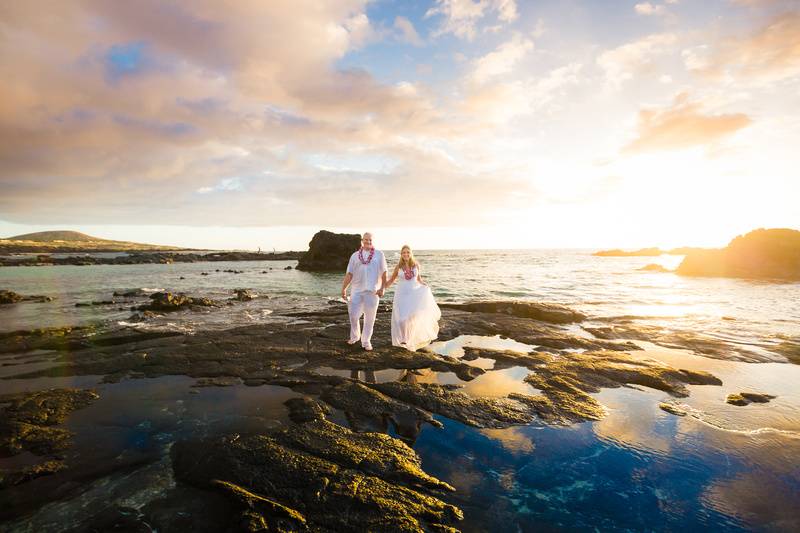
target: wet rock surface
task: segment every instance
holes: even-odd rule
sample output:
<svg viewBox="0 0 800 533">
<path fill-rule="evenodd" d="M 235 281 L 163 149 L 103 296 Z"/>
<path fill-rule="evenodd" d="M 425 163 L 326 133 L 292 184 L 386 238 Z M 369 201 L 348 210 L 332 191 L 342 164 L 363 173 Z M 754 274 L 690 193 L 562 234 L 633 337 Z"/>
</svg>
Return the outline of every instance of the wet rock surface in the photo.
<svg viewBox="0 0 800 533">
<path fill-rule="evenodd" d="M 415 531 L 447 530 L 464 516 L 459 509 L 442 501 L 438 496 L 443 491 L 452 491 L 452 487 L 422 471 L 416 453 L 397 439 L 378 433 L 356 433 L 321 417 L 273 433 L 244 437 L 234 435 L 215 439 L 177 442 L 171 452 L 176 479 L 203 488 L 216 489 L 230 497 L 233 506 L 239 510 L 230 527 L 237 530 L 305 530 L 331 531 L 348 530 Z"/>
<path fill-rule="evenodd" d="M 150 295 L 151 303 L 142 305 L 137 308 L 141 311 L 170 312 L 177 311 L 187 308 L 200 307 L 211 307 L 219 305 L 209 298 L 201 297 L 190 297 L 183 293 L 158 292 Z"/>
<path fill-rule="evenodd" d="M 587 319 L 585 315 L 562 305 L 532 302 L 498 301 L 482 301 L 460 304 L 441 303 L 439 307 L 472 312 L 491 313 L 500 313 L 521 318 L 527 318 L 549 323 L 564 324 L 579 322 Z"/>
<path fill-rule="evenodd" d="M 13 291 L 5 290 L 0 290 L 0 305 L 5 305 L 28 301 L 36 302 L 40 302 L 40 303 L 52 301 L 52 297 L 41 295 L 21 295 Z"/>
<path fill-rule="evenodd" d="M 518 365 L 535 371 L 526 377 L 525 381 L 540 391 L 540 395 L 509 394 L 509 398 L 525 404 L 539 419 L 552 424 L 566 424 L 589 420 L 600 420 L 605 414 L 603 407 L 588 393 L 596 393 L 605 388 L 615 388 L 628 385 L 639 385 L 663 391 L 678 397 L 688 396 L 687 384 L 722 385 L 721 380 L 706 372 L 692 371 L 673 368 L 655 361 L 638 360 L 625 353 L 608 351 L 555 355 L 539 352 L 517 355 Z M 468 356 L 494 359 L 508 366 L 513 365 L 515 352 L 480 349 L 469 349 Z"/>
<path fill-rule="evenodd" d="M 292 422 L 275 431 L 180 441 L 172 447 L 172 462 L 180 490 L 195 490 L 210 497 L 220 509 L 215 529 L 361 530 L 440 531 L 457 526 L 461 511 L 446 502 L 452 487 L 422 471 L 418 457 L 406 444 L 415 442 L 423 427 L 440 428 L 444 417 L 476 428 L 503 428 L 534 423 L 560 425 L 603 418 L 605 409 L 592 395 L 602 389 L 632 385 L 652 387 L 679 397 L 688 394 L 686 384 L 721 384 L 714 376 L 636 359 L 627 352 L 638 348 L 635 344 L 592 336 L 564 326 L 578 316 L 563 309 L 536 305 L 443 309 L 441 339 L 450 339 L 460 335 L 502 335 L 536 347 L 527 353 L 466 347 L 461 359 L 424 351 L 413 352 L 390 346 L 390 307 L 382 304 L 373 339 L 374 351 L 366 352 L 345 342 L 350 327 L 345 305 L 335 302 L 316 312 L 291 313 L 285 321 L 189 335 L 133 329 L 106 331 L 96 327 L 41 330 L 0 335 L 0 353 L 13 354 L 45 349 L 54 366 L 21 373 L 13 378 L 101 375 L 104 382 L 170 375 L 196 377 L 195 387 L 281 386 L 305 396 L 285 402 Z M 480 378 L 487 371 L 469 363 L 481 357 L 495 360 L 494 369 L 527 367 L 531 394 L 512 393 L 505 397 L 480 397 L 467 394 L 460 386 L 410 382 L 376 382 L 374 373 L 386 369 L 451 373 L 464 383 Z M 148 510 L 118 510 L 95 518 L 102 527 L 153 527 L 153 523 L 178 524 L 166 517 L 174 504 L 168 497 Z M 20 471 L 8 481 L 25 485 L 38 474 Z M 188 528 L 200 528 L 193 520 L 183 519 Z"/>
<path fill-rule="evenodd" d="M 637 324 L 632 322 L 619 321 L 620 323 L 597 327 L 583 326 L 583 329 L 600 339 L 614 340 L 621 339 L 641 340 L 669 348 L 689 350 L 697 354 L 709 357 L 749 362 L 765 362 L 764 355 L 744 347 L 734 345 L 712 337 L 700 335 L 692 332 L 671 330 L 657 326 Z"/>
<path fill-rule="evenodd" d="M 737 393 L 729 394 L 726 399 L 726 403 L 738 406 L 745 406 L 754 403 L 767 403 L 777 396 L 767 394 L 748 392 Z"/>
<path fill-rule="evenodd" d="M 350 256 L 361 246 L 361 236 L 357 234 L 339 234 L 322 230 L 314 235 L 309 243 L 309 249 L 299 260 L 297 270 L 314 271 L 339 271 L 344 275 Z"/>
<path fill-rule="evenodd" d="M 85 407 L 99 397 L 94 391 L 79 389 L 51 389 L 49 390 L 26 393 L 0 395 L 0 405 L 4 405 L 0 414 L 0 456 L 8 456 L 17 454 L 23 451 L 29 451 L 40 455 L 51 454 L 65 449 L 69 445 L 70 431 L 53 427 L 63 422 L 72 411 Z"/>
<path fill-rule="evenodd" d="M 234 291 L 234 295 L 232 299 L 242 302 L 252 301 L 257 296 L 248 289 L 237 289 Z"/>
<path fill-rule="evenodd" d="M 0 267 L 7 266 L 71 265 L 76 266 L 99 265 L 163 264 L 206 262 L 231 261 L 253 261 L 296 260 L 303 256 L 303 252 L 268 253 L 231 251 L 233 252 L 217 252 L 201 254 L 197 253 L 149 252 L 135 252 L 113 257 L 105 257 L 94 255 L 73 255 L 62 257 L 54 257 L 48 254 L 24 257 L 0 257 Z"/>
</svg>

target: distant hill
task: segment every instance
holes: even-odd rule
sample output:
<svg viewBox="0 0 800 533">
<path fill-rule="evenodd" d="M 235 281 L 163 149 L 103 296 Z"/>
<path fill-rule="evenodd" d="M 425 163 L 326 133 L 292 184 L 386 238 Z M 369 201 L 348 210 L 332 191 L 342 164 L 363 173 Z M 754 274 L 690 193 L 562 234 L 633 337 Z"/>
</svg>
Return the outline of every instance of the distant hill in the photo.
<svg viewBox="0 0 800 533">
<path fill-rule="evenodd" d="M 673 255 L 686 255 L 686 254 L 705 250 L 704 248 L 688 247 L 681 247 L 668 250 L 662 250 L 656 247 L 652 247 L 631 251 L 625 251 L 620 249 L 602 250 L 594 253 L 593 256 L 608 257 L 656 257 L 664 254 Z"/>
<path fill-rule="evenodd" d="M 800 231 L 784 228 L 775 229 L 757 229 L 745 235 L 736 237 L 724 249 L 699 251 L 688 254 L 676 270 L 678 274 L 689 276 L 707 276 L 791 280 L 800 280 Z"/>
<path fill-rule="evenodd" d="M 90 236 L 81 232 L 73 231 L 45 231 L 39 232 L 31 233 L 9 237 L 3 240 L 20 241 L 49 242 L 58 241 L 65 241 L 69 242 L 82 241 L 89 241 L 98 242 L 102 241 L 109 242 L 115 242 Z"/>
<path fill-rule="evenodd" d="M 44 253 L 95 252 L 164 251 L 186 250 L 187 249 L 172 246 L 156 245 L 104 239 L 92 236 L 76 231 L 43 231 L 0 239 L 0 253 Z"/>
</svg>

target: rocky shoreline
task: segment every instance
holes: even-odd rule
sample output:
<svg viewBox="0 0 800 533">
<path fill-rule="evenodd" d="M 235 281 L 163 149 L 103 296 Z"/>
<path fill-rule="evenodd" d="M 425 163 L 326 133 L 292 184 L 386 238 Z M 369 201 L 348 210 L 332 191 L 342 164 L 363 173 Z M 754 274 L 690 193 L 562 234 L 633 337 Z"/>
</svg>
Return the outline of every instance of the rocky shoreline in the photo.
<svg viewBox="0 0 800 533">
<path fill-rule="evenodd" d="M 293 252 L 269 253 L 232 251 L 230 252 L 215 252 L 203 254 L 193 253 L 148 252 L 132 253 L 115 257 L 101 257 L 93 255 L 74 255 L 63 257 L 54 257 L 48 254 L 41 254 L 34 256 L 15 257 L 11 256 L 0 256 L 0 266 L 45 266 L 68 265 L 80 266 L 99 265 L 163 264 L 231 261 L 274 261 L 297 260 L 304 255 L 304 252 Z"/>
<path fill-rule="evenodd" d="M 440 339 L 452 339 L 462 335 L 503 336 L 537 347 L 528 353 L 468 348 L 460 359 L 425 351 L 412 352 L 390 346 L 389 307 L 382 304 L 373 342 L 376 348 L 371 354 L 344 343 L 349 324 L 345 305 L 334 301 L 320 311 L 287 313 L 287 322 L 188 335 L 131 329 L 104 331 L 92 327 L 12 332 L 0 335 L 0 352 L 5 362 L 35 354 L 49 366 L 8 376 L 15 379 L 101 375 L 105 383 L 173 375 L 195 377 L 198 386 L 227 387 L 241 382 L 247 387 L 278 386 L 301 396 L 286 403 L 291 423 L 253 434 L 181 439 L 171 448 L 171 463 L 176 479 L 207 497 L 225 502 L 218 518 L 231 530 L 339 530 L 360 527 L 375 530 L 416 531 L 454 531 L 464 514 L 449 496 L 453 487 L 423 472 L 418 457 L 410 447 L 425 426 L 440 428 L 442 418 L 477 428 L 507 428 L 519 425 L 561 426 L 604 418 L 606 408 L 591 395 L 607 388 L 645 386 L 679 398 L 689 394 L 686 384 L 720 386 L 722 381 L 706 372 L 676 368 L 630 355 L 640 347 L 602 329 L 597 336 L 574 330 L 587 317 L 563 306 L 528 302 L 483 302 L 443 306 Z M 13 503 L 25 501 L 29 509 L 48 500 L 48 494 L 35 492 L 38 480 L 76 475 L 62 454 L 70 436 L 55 429 L 37 432 L 38 467 L 4 472 L 6 503 L 0 505 L 3 520 L 19 516 Z M 538 393 L 511 393 L 504 397 L 474 397 L 458 386 L 408 380 L 384 383 L 357 379 L 358 371 L 405 370 L 410 377 L 422 370 L 453 373 L 464 384 L 480 377 L 488 371 L 469 363 L 479 358 L 494 361 L 494 370 L 519 366 L 529 370 L 526 380 Z M 37 400 L 37 392 L 4 399 L 14 405 L 51 406 L 61 419 L 87 401 L 104 402 L 91 391 L 56 390 L 45 394 L 46 402 Z M 168 530 L 175 522 L 159 513 L 138 513 L 135 519 L 122 511 L 98 517 L 93 527 L 114 528 L 126 520 Z M 4 428 L 3 437 L 7 456 L 20 439 L 18 426 Z M 175 302 L 162 295 L 149 300 L 172 307 Z M 350 371 L 351 377 L 332 374 L 327 369 Z M 329 420 L 333 411 L 344 414 L 344 420 Z M 156 509 L 165 502 L 155 501 L 149 508 Z"/>
</svg>

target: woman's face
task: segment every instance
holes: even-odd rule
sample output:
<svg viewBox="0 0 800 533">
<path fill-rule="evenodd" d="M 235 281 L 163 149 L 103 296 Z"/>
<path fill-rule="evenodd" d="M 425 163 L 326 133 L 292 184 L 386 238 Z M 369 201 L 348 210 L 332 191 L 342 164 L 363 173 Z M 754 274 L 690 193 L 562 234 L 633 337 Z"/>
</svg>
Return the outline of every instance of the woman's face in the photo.
<svg viewBox="0 0 800 533">
<path fill-rule="evenodd" d="M 411 254 L 410 250 L 406 249 L 403 249 L 401 252 L 401 256 L 404 261 L 408 261 L 411 255 Z"/>
</svg>

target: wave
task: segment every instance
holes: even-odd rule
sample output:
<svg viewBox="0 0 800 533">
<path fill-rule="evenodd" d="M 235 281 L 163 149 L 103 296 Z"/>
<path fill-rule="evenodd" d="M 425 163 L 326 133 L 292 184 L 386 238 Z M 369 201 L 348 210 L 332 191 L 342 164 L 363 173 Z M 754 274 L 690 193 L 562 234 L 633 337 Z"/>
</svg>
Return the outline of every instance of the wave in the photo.
<svg viewBox="0 0 800 533">
<path fill-rule="evenodd" d="M 750 436 L 756 436 L 768 434 L 776 434 L 794 439 L 800 439 L 800 431 L 792 430 L 787 430 L 769 427 L 762 427 L 751 429 L 734 426 L 711 414 L 675 400 L 663 401 L 677 412 L 696 420 L 708 426 L 724 432 L 732 433 Z"/>
</svg>

